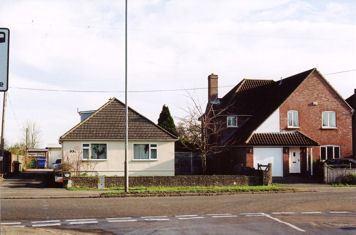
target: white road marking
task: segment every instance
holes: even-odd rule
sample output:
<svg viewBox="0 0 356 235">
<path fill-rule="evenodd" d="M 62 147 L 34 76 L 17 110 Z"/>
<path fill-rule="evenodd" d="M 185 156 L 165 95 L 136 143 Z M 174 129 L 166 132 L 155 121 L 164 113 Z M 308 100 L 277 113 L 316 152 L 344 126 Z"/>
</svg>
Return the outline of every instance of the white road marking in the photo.
<svg viewBox="0 0 356 235">
<path fill-rule="evenodd" d="M 301 212 L 301 214 L 322 214 L 322 212 L 314 211 L 316 212 Z"/>
<path fill-rule="evenodd" d="M 31 223 L 35 224 L 40 223 L 57 223 L 61 221 L 59 220 L 49 220 L 45 221 L 32 221 Z"/>
<path fill-rule="evenodd" d="M 223 214 L 207 214 L 207 216 L 219 216 L 232 215 L 231 213 L 227 213 Z"/>
<path fill-rule="evenodd" d="M 171 219 L 165 218 L 148 218 L 143 220 L 147 221 L 168 221 Z"/>
<path fill-rule="evenodd" d="M 109 220 L 106 222 L 112 223 L 127 222 L 137 222 L 137 220 L 135 219 L 122 219 L 118 220 Z"/>
<path fill-rule="evenodd" d="M 122 220 L 128 219 L 132 219 L 132 217 L 115 217 L 113 218 L 106 218 L 106 220 L 117 220 L 124 219 Z"/>
<path fill-rule="evenodd" d="M 214 215 L 216 216 L 212 216 L 212 218 L 228 218 L 239 217 L 236 215 Z"/>
<path fill-rule="evenodd" d="M 277 218 L 271 216 L 267 214 L 264 214 L 264 216 L 278 222 L 286 225 L 298 231 L 302 232 L 306 232 L 306 231 L 292 224 L 281 220 Z"/>
<path fill-rule="evenodd" d="M 279 215 L 284 215 L 295 214 L 295 212 L 272 212 L 272 214 Z"/>
<path fill-rule="evenodd" d="M 0 223 L 2 225 L 18 225 L 22 223 L 20 222 L 3 222 L 5 223 Z"/>
<path fill-rule="evenodd" d="M 162 218 L 166 218 L 169 216 L 144 216 L 140 218 L 145 219 L 149 219 Z"/>
<path fill-rule="evenodd" d="M 174 217 L 178 217 L 176 218 L 181 217 L 190 217 L 199 216 L 197 215 L 177 215 Z"/>
<path fill-rule="evenodd" d="M 263 216 L 266 214 L 262 213 L 240 213 L 240 215 L 245 216 Z"/>
<path fill-rule="evenodd" d="M 97 221 L 82 221 L 78 222 L 71 222 L 68 224 L 72 225 L 85 224 L 95 224 L 99 222 Z"/>
<path fill-rule="evenodd" d="M 347 214 L 351 212 L 346 211 L 331 211 L 328 213 L 335 214 Z"/>
<path fill-rule="evenodd" d="M 68 219 L 65 221 L 69 222 L 73 222 L 88 221 L 96 221 L 96 219 Z"/>
<path fill-rule="evenodd" d="M 44 227 L 55 226 L 59 226 L 62 224 L 60 223 L 48 223 L 44 224 L 33 224 L 32 227 Z"/>
<path fill-rule="evenodd" d="M 181 217 L 176 219 L 183 220 L 188 220 L 197 219 L 201 219 L 206 218 L 201 216 L 197 216 L 195 217 Z"/>
</svg>

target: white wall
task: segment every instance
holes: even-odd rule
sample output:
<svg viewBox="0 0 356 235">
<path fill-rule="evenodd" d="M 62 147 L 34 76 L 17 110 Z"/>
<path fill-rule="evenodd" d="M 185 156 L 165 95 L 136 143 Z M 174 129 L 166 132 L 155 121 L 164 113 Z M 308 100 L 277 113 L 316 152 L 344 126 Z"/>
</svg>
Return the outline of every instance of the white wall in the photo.
<svg viewBox="0 0 356 235">
<path fill-rule="evenodd" d="M 278 108 L 255 130 L 255 133 L 265 133 L 276 132 L 280 132 L 280 113 L 279 108 Z"/>
<path fill-rule="evenodd" d="M 52 168 L 53 166 L 53 165 L 57 159 L 62 159 L 62 149 L 60 148 L 48 148 L 49 158 L 49 168 Z"/>
<path fill-rule="evenodd" d="M 281 147 L 254 147 L 253 150 L 253 154 L 254 168 L 258 170 L 257 164 L 259 163 L 260 164 L 267 165 L 268 163 L 272 163 L 272 176 L 276 176 L 281 177 L 283 176 L 283 148 Z"/>
<path fill-rule="evenodd" d="M 144 141 L 129 141 L 128 164 L 129 176 L 174 176 L 175 172 L 174 159 L 174 142 Z M 80 170 L 96 172 L 100 175 L 115 176 L 113 175 L 124 176 L 124 162 L 125 154 L 123 141 L 66 141 L 62 142 L 64 162 L 66 158 L 81 160 L 81 147 L 83 143 L 107 143 L 107 160 L 95 160 L 83 161 L 82 169 Z M 158 144 L 158 156 L 157 160 L 133 160 L 133 143 L 152 144 Z"/>
</svg>

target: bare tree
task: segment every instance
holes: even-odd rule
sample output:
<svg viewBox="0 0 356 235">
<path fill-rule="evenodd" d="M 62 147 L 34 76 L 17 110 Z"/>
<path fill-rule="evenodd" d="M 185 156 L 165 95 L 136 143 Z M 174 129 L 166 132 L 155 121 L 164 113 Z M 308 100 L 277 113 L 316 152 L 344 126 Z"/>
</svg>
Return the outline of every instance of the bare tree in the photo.
<svg viewBox="0 0 356 235">
<path fill-rule="evenodd" d="M 79 176 L 83 173 L 92 173 L 95 169 L 97 162 L 93 161 L 85 160 L 82 159 L 82 152 L 80 148 L 76 147 L 63 155 L 63 162 L 61 163 L 61 167 L 63 171 L 70 171 L 75 176 Z"/>
<path fill-rule="evenodd" d="M 227 150 L 227 143 L 222 142 L 227 130 L 226 119 L 226 112 L 229 106 L 222 108 L 217 104 L 208 104 L 205 111 L 203 109 L 201 105 L 194 99 L 190 97 L 193 104 L 188 110 L 186 110 L 187 115 L 181 119 L 177 126 L 177 130 L 181 143 L 188 148 L 198 151 L 201 153 L 203 173 L 206 173 L 207 167 L 207 158 L 209 154 L 215 155 L 223 152 Z"/>
<path fill-rule="evenodd" d="M 22 141 L 26 148 L 37 148 L 41 141 L 41 130 L 39 124 L 38 125 L 36 121 L 27 121 L 23 128 L 23 139 Z"/>
</svg>

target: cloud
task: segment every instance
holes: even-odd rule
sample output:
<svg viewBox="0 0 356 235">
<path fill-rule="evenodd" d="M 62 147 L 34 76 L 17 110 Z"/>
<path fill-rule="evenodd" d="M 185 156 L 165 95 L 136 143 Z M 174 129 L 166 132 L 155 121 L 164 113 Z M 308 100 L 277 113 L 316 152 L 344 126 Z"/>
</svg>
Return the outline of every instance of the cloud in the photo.
<svg viewBox="0 0 356 235">
<path fill-rule="evenodd" d="M 253 0 L 245 1 L 221 0 L 136 0 L 129 1 L 128 46 L 129 90 L 150 90 L 201 87 L 207 86 L 207 75 L 213 72 L 219 74 L 221 86 L 235 85 L 244 77 L 277 79 L 315 67 L 325 74 L 332 72 L 355 68 L 356 50 L 352 43 L 356 40 L 355 3 L 348 1 Z M 31 0 L 21 1 L 3 0 L 0 10 L 0 25 L 9 27 L 11 31 L 10 80 L 10 87 L 25 87 L 80 90 L 124 90 L 124 1 L 105 0 L 101 1 L 82 0 L 74 1 L 59 1 Z M 11 143 L 18 141 L 20 134 L 20 125 L 28 120 L 34 120 L 39 122 L 43 131 L 43 144 L 56 143 L 60 135 L 68 130 L 78 122 L 77 108 L 84 109 L 97 109 L 111 97 L 115 96 L 123 100 L 123 93 L 75 93 L 27 91 L 14 88 L 9 91 L 9 100 L 6 129 L 7 137 Z M 190 104 L 185 92 L 145 93 L 129 93 L 129 105 L 155 122 L 163 104 L 167 104 L 174 116 L 184 116 L 183 108 Z M 330 82 L 345 98 L 351 95 L 356 84 L 353 73 L 325 76 Z M 204 103 L 207 97 L 207 90 L 198 90 L 190 92 Z M 222 96 L 230 88 L 221 88 L 218 93 Z"/>
</svg>

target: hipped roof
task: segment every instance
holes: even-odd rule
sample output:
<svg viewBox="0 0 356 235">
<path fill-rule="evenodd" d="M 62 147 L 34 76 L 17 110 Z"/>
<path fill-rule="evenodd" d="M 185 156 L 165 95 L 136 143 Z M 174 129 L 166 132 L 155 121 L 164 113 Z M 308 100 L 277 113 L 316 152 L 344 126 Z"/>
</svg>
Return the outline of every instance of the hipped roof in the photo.
<svg viewBox="0 0 356 235">
<path fill-rule="evenodd" d="M 77 125 L 60 137 L 60 142 L 67 140 L 124 140 L 125 136 L 125 104 L 120 101 L 116 98 L 112 98 L 105 104 L 89 117 Z M 171 134 L 131 108 L 129 106 L 128 111 L 128 131 L 129 135 L 128 136 L 129 140 L 152 140 L 173 141 L 177 139 L 177 137 Z"/>
</svg>

